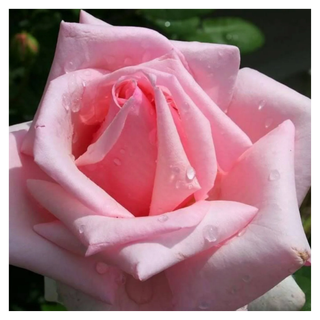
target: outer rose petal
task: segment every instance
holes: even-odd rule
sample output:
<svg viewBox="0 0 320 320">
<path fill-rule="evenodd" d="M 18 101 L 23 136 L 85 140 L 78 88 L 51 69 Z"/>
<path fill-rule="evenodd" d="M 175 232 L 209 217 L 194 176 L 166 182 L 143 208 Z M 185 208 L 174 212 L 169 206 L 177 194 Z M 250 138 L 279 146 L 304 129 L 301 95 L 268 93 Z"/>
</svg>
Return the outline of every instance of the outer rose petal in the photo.
<svg viewBox="0 0 320 320">
<path fill-rule="evenodd" d="M 294 163 L 293 158 L 294 136 L 294 128 L 291 122 L 287 121 L 261 139 L 240 158 L 238 162 L 222 181 L 221 199 L 239 201 L 258 207 L 260 211 L 243 233 L 218 249 L 212 249 L 166 270 L 167 276 L 176 301 L 176 310 L 194 310 L 205 304 L 209 310 L 234 310 L 245 305 L 265 292 L 302 266 L 310 255 L 310 249 L 301 224 L 294 185 Z"/>
<path fill-rule="evenodd" d="M 196 226 L 203 218 L 207 212 L 188 207 L 165 214 L 167 215 L 141 217 L 133 219 L 129 218 L 118 219 L 97 215 L 63 190 L 59 185 L 43 181 L 29 180 L 28 186 L 31 193 L 39 203 L 66 225 L 69 230 L 82 242 L 90 248 L 88 254 L 95 253 L 108 247 L 135 241 L 153 236 Z M 37 225 L 35 230 L 46 237 L 44 230 L 50 231 L 47 226 Z M 56 226 L 56 221 L 51 227 Z M 59 232 L 60 236 L 64 232 Z"/>
<path fill-rule="evenodd" d="M 125 226 L 130 226 L 131 219 L 105 224 L 112 219 L 104 218 L 105 222 L 100 227 L 93 223 L 97 216 L 88 216 L 83 222 L 87 221 L 83 228 L 84 233 L 95 227 L 97 235 L 93 233 L 91 239 L 99 237 L 108 240 L 115 240 L 120 244 L 125 239 L 135 235 L 137 239 L 141 239 L 105 249 L 98 254 L 100 260 L 119 267 L 139 279 L 144 281 L 167 268 L 201 252 L 220 245 L 225 241 L 243 230 L 253 218 L 257 212 L 256 208 L 236 202 L 216 201 L 212 202 L 200 201 L 191 206 L 169 213 L 164 216 L 159 216 L 159 222 L 168 225 L 167 229 L 176 230 L 169 233 L 163 233 L 161 229 L 155 227 L 148 232 L 155 217 L 147 217 L 144 226 L 146 238 L 139 234 L 139 220 L 134 228 L 125 230 Z M 75 254 L 83 254 L 83 248 L 79 246 L 73 235 L 62 224 L 55 221 L 50 223 L 42 224 L 35 226 L 35 230 L 46 239 Z M 60 207 L 60 216 L 70 215 L 70 208 L 65 209 Z M 59 211 L 59 207 L 51 201 L 51 207 L 55 214 Z M 203 215 L 207 216 L 196 226 L 192 227 L 198 216 L 198 221 Z M 59 201 L 67 204 L 69 200 L 58 197 Z M 79 205 L 75 205 L 76 211 L 83 211 Z M 68 244 L 60 239 L 69 239 Z M 123 230 L 119 231 L 121 224 Z M 56 191 L 51 192 L 56 195 Z"/>
<path fill-rule="evenodd" d="M 251 302 L 248 306 L 249 311 L 298 311 L 304 306 L 305 302 L 305 295 L 292 276 L 289 276 L 273 288 L 257 299 Z"/>
<path fill-rule="evenodd" d="M 107 274 L 103 275 L 98 274 L 95 270 L 97 260 L 93 258 L 86 258 L 72 254 L 47 241 L 35 233 L 32 228 L 34 224 L 52 221 L 54 218 L 45 211 L 41 210 L 28 194 L 26 187 L 26 180 L 31 177 L 49 180 L 51 179 L 42 172 L 34 162 L 32 158 L 19 153 L 21 142 L 25 135 L 27 126 L 24 124 L 12 127 L 13 132 L 10 135 L 10 170 L 9 174 L 10 186 L 10 217 L 9 236 L 10 252 L 9 263 L 55 279 L 102 300 L 110 303 L 114 301 L 116 291 L 119 285 L 114 281 L 122 274 L 114 268 Z"/>
<path fill-rule="evenodd" d="M 294 124 L 296 129 L 295 144 L 295 181 L 296 185 L 298 201 L 300 205 L 310 187 L 311 179 L 311 100 L 293 90 L 270 78 L 254 70 L 247 68 L 239 70 L 234 96 L 229 107 L 228 115 L 246 132 L 253 142 L 258 140 L 285 120 L 290 119 Z"/>
<path fill-rule="evenodd" d="M 179 49 L 186 59 L 193 77 L 202 88 L 217 105 L 224 111 L 226 110 L 232 98 L 233 90 L 236 80 L 240 63 L 240 53 L 238 47 L 227 45 L 192 42 L 172 41 L 174 46 Z"/>
</svg>

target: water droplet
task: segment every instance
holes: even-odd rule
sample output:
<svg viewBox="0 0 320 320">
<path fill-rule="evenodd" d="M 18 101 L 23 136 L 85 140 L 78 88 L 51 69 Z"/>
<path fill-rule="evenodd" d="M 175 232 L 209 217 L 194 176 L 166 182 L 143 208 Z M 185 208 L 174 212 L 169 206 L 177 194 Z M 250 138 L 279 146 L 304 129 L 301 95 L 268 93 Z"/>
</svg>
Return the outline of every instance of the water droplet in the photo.
<svg viewBox="0 0 320 320">
<path fill-rule="evenodd" d="M 251 280 L 251 276 L 249 275 L 244 275 L 242 278 L 243 281 L 247 283 L 249 283 Z"/>
<path fill-rule="evenodd" d="M 173 174 L 178 175 L 180 172 L 180 168 L 179 167 L 170 165 L 171 170 Z"/>
<path fill-rule="evenodd" d="M 274 181 L 279 179 L 280 178 L 280 174 L 278 170 L 271 170 L 271 171 L 268 178 L 269 181 Z"/>
<path fill-rule="evenodd" d="M 152 56 L 151 53 L 148 51 L 144 53 L 142 57 L 142 61 L 145 62 L 149 61 L 149 59 L 150 61 Z"/>
<path fill-rule="evenodd" d="M 84 81 L 82 81 L 82 85 L 84 89 L 86 86 L 86 82 Z"/>
<path fill-rule="evenodd" d="M 228 291 L 229 293 L 233 295 L 239 290 L 234 286 L 229 290 Z"/>
<path fill-rule="evenodd" d="M 227 114 L 228 112 L 228 108 L 229 107 L 225 108 L 224 113 Z"/>
<path fill-rule="evenodd" d="M 120 153 L 123 154 L 125 154 L 125 150 L 124 149 L 120 149 Z"/>
<path fill-rule="evenodd" d="M 167 21 L 164 23 L 165 27 L 170 27 L 171 24 L 170 21 Z"/>
<path fill-rule="evenodd" d="M 191 167 L 191 166 L 187 168 L 186 175 L 188 181 L 192 181 L 195 178 L 196 174 L 195 170 Z"/>
<path fill-rule="evenodd" d="M 160 222 L 166 222 L 169 218 L 167 215 L 163 214 L 164 215 L 158 215 L 160 216 L 156 219 Z"/>
<path fill-rule="evenodd" d="M 198 307 L 200 310 L 207 310 L 209 307 L 209 303 L 207 301 L 204 301 L 200 302 L 200 303 Z"/>
<path fill-rule="evenodd" d="M 152 145 L 156 145 L 157 143 L 157 131 L 158 130 L 154 129 L 149 133 L 149 141 Z"/>
<path fill-rule="evenodd" d="M 78 230 L 81 235 L 84 231 L 85 226 L 84 225 L 80 225 L 78 229 Z"/>
<path fill-rule="evenodd" d="M 127 66 L 132 64 L 132 59 L 130 58 L 125 58 L 124 62 L 124 66 L 125 64 Z"/>
<path fill-rule="evenodd" d="M 245 234 L 246 230 L 246 228 L 245 228 L 241 230 L 240 230 L 237 235 L 239 237 L 240 237 Z"/>
<path fill-rule="evenodd" d="M 259 111 L 263 109 L 265 105 L 265 100 L 261 100 L 259 103 L 258 109 Z"/>
<path fill-rule="evenodd" d="M 180 180 L 178 180 L 177 182 L 176 180 L 175 187 L 177 189 L 179 189 L 185 185 L 184 181 Z"/>
<path fill-rule="evenodd" d="M 76 143 L 78 140 L 78 136 L 77 132 L 74 132 L 72 140 L 72 143 Z"/>
<path fill-rule="evenodd" d="M 116 277 L 115 281 L 120 285 L 124 285 L 125 284 L 127 279 L 125 274 L 123 273 L 120 274 L 120 275 Z"/>
<path fill-rule="evenodd" d="M 267 118 L 265 122 L 265 128 L 267 129 L 272 125 L 273 121 L 273 119 L 271 118 Z"/>
<path fill-rule="evenodd" d="M 69 108 L 70 99 L 69 99 L 67 94 L 63 94 L 62 97 L 62 104 L 66 111 L 69 111 L 70 107 Z"/>
<path fill-rule="evenodd" d="M 121 161 L 117 158 L 116 157 L 113 161 L 113 162 L 116 166 L 120 166 L 121 165 Z"/>
<path fill-rule="evenodd" d="M 105 274 L 108 270 L 108 265 L 102 262 L 98 262 L 96 265 L 96 271 L 100 274 Z"/>
<path fill-rule="evenodd" d="M 203 233 L 204 237 L 207 241 L 211 243 L 217 241 L 218 231 L 217 227 L 216 227 L 212 225 L 206 225 L 208 226 L 204 227 Z"/>
<path fill-rule="evenodd" d="M 74 71 L 76 69 L 72 61 L 70 61 L 66 63 L 64 67 L 64 69 L 65 73 L 68 73 Z"/>
</svg>

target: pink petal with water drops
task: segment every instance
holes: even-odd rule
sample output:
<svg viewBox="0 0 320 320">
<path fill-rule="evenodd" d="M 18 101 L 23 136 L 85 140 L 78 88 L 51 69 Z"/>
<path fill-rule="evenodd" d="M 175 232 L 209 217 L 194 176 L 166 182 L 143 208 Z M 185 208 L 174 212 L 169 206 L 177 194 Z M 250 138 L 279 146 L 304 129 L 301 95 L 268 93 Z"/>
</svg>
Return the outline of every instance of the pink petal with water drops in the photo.
<svg viewBox="0 0 320 320">
<path fill-rule="evenodd" d="M 206 93 L 216 104 L 223 111 L 227 110 L 231 100 L 240 64 L 240 54 L 239 49 L 235 46 L 218 44 L 193 42 L 172 41 L 173 45 L 182 53 L 186 60 L 190 69 L 192 75 L 196 81 Z"/>
<path fill-rule="evenodd" d="M 286 121 L 274 130 L 257 142 L 246 152 L 241 157 L 238 162 L 222 181 L 221 194 L 221 199 L 232 201 L 239 201 L 258 208 L 259 212 L 239 237 L 235 237 L 218 249 L 210 249 L 202 254 L 191 258 L 167 270 L 166 272 L 176 303 L 175 309 L 191 310 L 198 307 L 202 301 L 208 302 L 208 310 L 235 310 L 255 299 L 270 289 L 282 280 L 304 265 L 310 254 L 310 249 L 303 229 L 297 204 L 294 183 L 294 159 L 292 150 L 294 143 L 294 127 L 290 121 Z"/>
<path fill-rule="evenodd" d="M 294 149 L 295 159 L 295 182 L 297 190 L 297 198 L 300 205 L 311 185 L 311 100 L 295 91 L 272 79 L 254 70 L 248 68 L 240 69 L 238 77 L 234 96 L 228 114 L 232 120 L 242 128 L 254 142 L 261 138 L 276 127 L 285 120 L 291 120 L 295 126 L 296 134 Z"/>
</svg>

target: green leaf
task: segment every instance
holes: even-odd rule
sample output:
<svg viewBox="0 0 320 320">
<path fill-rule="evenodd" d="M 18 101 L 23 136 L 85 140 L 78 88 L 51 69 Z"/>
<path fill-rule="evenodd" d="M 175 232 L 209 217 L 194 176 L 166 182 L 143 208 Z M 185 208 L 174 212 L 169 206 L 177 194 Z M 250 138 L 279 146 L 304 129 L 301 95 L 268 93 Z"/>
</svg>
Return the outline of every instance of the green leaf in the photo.
<svg viewBox="0 0 320 320">
<path fill-rule="evenodd" d="M 63 305 L 56 303 L 45 303 L 41 305 L 41 310 L 44 311 L 67 311 L 67 310 Z"/>
<path fill-rule="evenodd" d="M 203 29 L 197 31 L 193 34 L 188 35 L 186 40 L 193 41 L 210 42 L 224 44 L 228 44 L 238 46 L 242 54 L 250 53 L 256 50 L 261 47 L 264 43 L 264 36 L 260 29 L 250 22 L 240 18 L 226 17 L 220 17 L 222 18 L 207 19 L 203 21 Z"/>
<path fill-rule="evenodd" d="M 304 306 L 301 310 L 302 311 L 310 311 L 311 309 L 311 267 L 303 267 L 297 271 L 293 276 L 294 276 L 295 280 L 299 286 L 305 294 L 306 298 L 306 302 Z"/>
<path fill-rule="evenodd" d="M 150 17 L 154 19 L 162 19 L 167 21 L 187 19 L 193 17 L 197 17 L 201 16 L 206 15 L 214 11 L 214 9 L 142 9 L 138 11 L 140 12 L 139 13 L 145 16 Z"/>
<path fill-rule="evenodd" d="M 176 21 L 170 21 L 159 19 L 155 19 L 153 22 L 159 29 L 165 33 L 169 34 L 172 38 L 178 38 L 185 35 L 189 34 L 191 30 L 196 30 L 200 23 L 200 19 L 198 17 L 194 17 L 188 19 Z"/>
</svg>

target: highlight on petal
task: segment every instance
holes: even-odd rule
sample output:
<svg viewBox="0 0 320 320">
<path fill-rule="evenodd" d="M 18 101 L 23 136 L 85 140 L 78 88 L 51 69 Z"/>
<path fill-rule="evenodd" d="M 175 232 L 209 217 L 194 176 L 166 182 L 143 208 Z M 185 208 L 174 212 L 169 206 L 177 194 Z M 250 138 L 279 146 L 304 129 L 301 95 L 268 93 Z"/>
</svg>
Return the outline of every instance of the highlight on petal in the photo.
<svg viewBox="0 0 320 320">
<path fill-rule="evenodd" d="M 302 227 L 294 185 L 294 160 L 293 156 L 294 134 L 294 127 L 290 121 L 286 121 L 261 139 L 242 155 L 231 171 L 224 176 L 221 187 L 221 199 L 228 201 L 239 201 L 258 208 L 259 212 L 250 223 L 245 230 L 216 250 L 213 248 L 196 257 L 192 257 L 176 266 L 169 268 L 166 272 L 176 303 L 175 310 L 195 310 L 205 300 L 208 305 L 208 310 L 235 310 L 247 304 L 269 290 L 278 283 L 304 265 L 310 254 L 310 249 Z"/>
<path fill-rule="evenodd" d="M 66 193 L 61 187 L 55 184 L 43 181 L 36 181 L 28 180 L 28 187 L 31 193 L 39 203 L 66 225 L 66 226 L 82 243 L 88 247 L 86 255 L 92 255 L 107 248 L 150 237 L 167 233 L 186 228 L 190 228 L 200 223 L 206 213 L 206 210 L 198 211 L 194 208 L 187 207 L 176 211 L 157 216 L 122 219 L 111 218 L 97 215 L 74 198 Z M 57 233 L 66 234 L 59 225 L 49 224 L 35 226 L 35 231 L 47 238 L 47 233 L 51 240 L 57 236 L 50 236 L 50 233 Z M 62 244 L 56 243 L 60 246 Z"/>
</svg>

